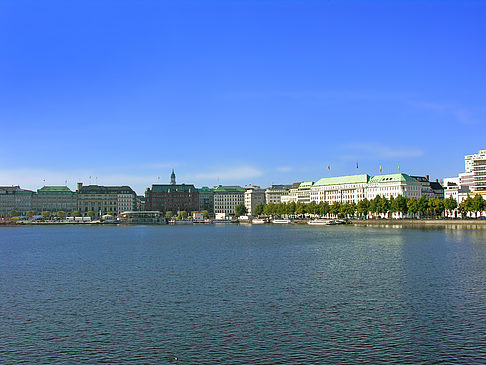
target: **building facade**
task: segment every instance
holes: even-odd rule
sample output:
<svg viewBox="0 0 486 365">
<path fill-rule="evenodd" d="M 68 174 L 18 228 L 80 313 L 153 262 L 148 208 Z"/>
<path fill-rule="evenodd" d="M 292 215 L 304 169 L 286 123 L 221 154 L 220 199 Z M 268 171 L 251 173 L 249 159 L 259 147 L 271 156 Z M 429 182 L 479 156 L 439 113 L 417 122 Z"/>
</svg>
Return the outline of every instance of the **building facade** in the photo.
<svg viewBox="0 0 486 365">
<path fill-rule="evenodd" d="M 252 187 L 247 188 L 244 194 L 244 203 L 246 208 L 249 215 L 254 215 L 256 206 L 260 204 L 265 204 L 266 199 L 265 194 L 265 189 L 261 189 L 260 187 L 256 186 Z"/>
<path fill-rule="evenodd" d="M 214 212 L 214 194 L 213 189 L 212 189 L 208 187 L 203 187 L 199 189 L 198 188 L 199 198 L 199 211 L 207 211 L 211 216 Z"/>
<path fill-rule="evenodd" d="M 224 213 L 227 215 L 235 215 L 235 208 L 237 205 L 244 204 L 245 200 L 244 198 L 245 190 L 244 188 L 237 186 L 225 186 L 219 185 L 213 189 L 214 195 L 214 213 Z"/>
<path fill-rule="evenodd" d="M 136 210 L 136 193 L 128 186 L 111 186 L 89 185 L 84 187 L 82 183 L 78 183 L 77 195 L 78 209 L 81 214 L 85 215 L 90 211 L 94 213 L 94 216 L 98 218 L 106 214 L 111 213 L 118 215 L 125 211 L 132 211 Z"/>
<path fill-rule="evenodd" d="M 271 186 L 265 190 L 265 198 L 266 204 L 277 204 L 281 203 L 281 197 L 284 195 L 288 195 L 292 186 L 293 185 L 273 185 Z"/>
<path fill-rule="evenodd" d="M 436 199 L 434 198 L 444 199 L 444 189 L 440 183 L 436 180 L 431 182 L 428 175 L 424 176 L 410 176 L 415 179 L 421 183 L 421 191 L 422 195 L 430 199 Z"/>
<path fill-rule="evenodd" d="M 479 150 L 478 154 L 466 155 L 465 158 L 465 174 L 469 174 L 472 178 L 472 184 L 470 184 L 470 189 L 472 193 L 479 193 L 486 194 L 486 150 Z"/>
<path fill-rule="evenodd" d="M 77 194 L 65 186 L 44 186 L 35 193 L 32 198 L 32 209 L 38 213 L 44 211 L 55 212 L 60 211 L 71 212 L 78 210 L 77 201 Z"/>
<path fill-rule="evenodd" d="M 5 186 L 0 188 L 0 216 L 5 217 L 9 217 L 12 211 L 16 211 L 23 215 L 28 211 L 32 210 L 32 200 L 33 192 L 29 190 L 25 190 L 20 188 L 20 186 Z"/>
<path fill-rule="evenodd" d="M 199 210 L 199 194 L 194 185 L 178 184 L 169 184 L 167 185 L 157 184 L 145 190 L 145 209 L 149 211 L 157 211 L 166 212 L 170 211 L 174 214 L 180 211 L 185 211 L 190 212 Z"/>
<path fill-rule="evenodd" d="M 299 203 L 303 203 L 307 204 L 311 202 L 311 189 L 314 184 L 313 182 L 302 182 L 298 183 L 294 183 L 289 190 L 289 193 L 281 196 L 281 203 L 288 203 L 292 202 Z"/>
</svg>

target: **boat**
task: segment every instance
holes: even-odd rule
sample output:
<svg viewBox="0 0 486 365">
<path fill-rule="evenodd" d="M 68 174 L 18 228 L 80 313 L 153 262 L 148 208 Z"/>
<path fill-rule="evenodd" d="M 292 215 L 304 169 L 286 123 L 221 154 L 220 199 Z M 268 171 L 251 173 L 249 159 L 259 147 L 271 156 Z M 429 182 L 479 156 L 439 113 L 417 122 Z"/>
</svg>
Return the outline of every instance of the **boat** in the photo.
<svg viewBox="0 0 486 365">
<path fill-rule="evenodd" d="M 180 225 L 194 224 L 193 223 L 193 221 L 191 220 L 175 220 L 175 224 Z"/>
<path fill-rule="evenodd" d="M 272 223 L 275 224 L 289 224 L 292 222 L 287 218 L 283 219 L 276 219 L 272 220 Z"/>
<path fill-rule="evenodd" d="M 334 220 L 328 219 L 315 219 L 317 220 L 308 221 L 307 224 L 312 225 L 333 225 L 337 224 Z"/>
<path fill-rule="evenodd" d="M 224 223 L 229 223 L 233 222 L 229 219 L 215 219 L 211 221 L 213 222 L 211 223 L 217 223 L 215 224 Z"/>
<path fill-rule="evenodd" d="M 264 224 L 267 222 L 263 219 L 259 218 L 256 218 L 252 219 L 251 223 L 254 224 Z"/>
</svg>

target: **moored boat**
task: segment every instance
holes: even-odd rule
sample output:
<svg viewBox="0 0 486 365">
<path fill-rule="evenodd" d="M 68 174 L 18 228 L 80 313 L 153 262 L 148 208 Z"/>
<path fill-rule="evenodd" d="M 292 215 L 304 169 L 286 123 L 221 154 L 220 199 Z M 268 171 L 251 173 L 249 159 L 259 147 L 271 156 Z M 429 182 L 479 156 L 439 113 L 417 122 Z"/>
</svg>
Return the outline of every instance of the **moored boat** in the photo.
<svg viewBox="0 0 486 365">
<path fill-rule="evenodd" d="M 276 219 L 272 220 L 272 223 L 275 224 L 289 224 L 292 222 L 287 218 L 283 219 Z"/>
<path fill-rule="evenodd" d="M 308 221 L 307 224 L 312 225 L 334 225 L 337 223 L 333 220 L 329 219 L 315 219 L 317 220 Z"/>
<path fill-rule="evenodd" d="M 252 219 L 251 223 L 254 224 L 264 224 L 267 222 L 263 219 L 259 218 L 256 218 Z"/>
</svg>

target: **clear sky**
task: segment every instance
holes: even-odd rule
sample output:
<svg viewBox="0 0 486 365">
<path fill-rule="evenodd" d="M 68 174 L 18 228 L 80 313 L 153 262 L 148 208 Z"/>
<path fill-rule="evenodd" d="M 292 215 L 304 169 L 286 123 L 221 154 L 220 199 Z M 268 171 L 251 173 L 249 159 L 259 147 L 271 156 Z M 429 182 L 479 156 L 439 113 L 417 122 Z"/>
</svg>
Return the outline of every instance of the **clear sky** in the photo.
<svg viewBox="0 0 486 365">
<path fill-rule="evenodd" d="M 384 173 L 398 171 L 440 178 L 453 176 L 464 170 L 464 156 L 486 147 L 486 1 L 289 1 L 285 0 L 231 1 L 132 1 L 120 0 L 46 1 L 1 0 L 0 13 L 0 185 L 20 184 L 22 188 L 37 189 L 45 185 L 67 185 L 74 188 L 77 181 L 111 185 L 129 184 L 140 194 L 153 183 L 167 183 L 173 167 L 180 182 L 211 186 L 219 184 L 258 185 L 312 181 L 322 177 L 359 173 L 378 174 L 380 163 Z"/>
</svg>

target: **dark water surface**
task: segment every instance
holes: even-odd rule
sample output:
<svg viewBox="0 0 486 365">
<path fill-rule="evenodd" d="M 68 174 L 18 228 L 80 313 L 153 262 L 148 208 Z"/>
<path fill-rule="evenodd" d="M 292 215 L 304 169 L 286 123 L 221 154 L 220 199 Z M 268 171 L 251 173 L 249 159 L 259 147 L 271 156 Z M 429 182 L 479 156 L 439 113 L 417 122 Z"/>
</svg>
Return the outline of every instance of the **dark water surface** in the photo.
<svg viewBox="0 0 486 365">
<path fill-rule="evenodd" d="M 94 226 L 0 227 L 0 363 L 132 363 L 223 364 L 370 363 L 486 363 L 486 232 L 469 230 L 431 230 L 343 227 L 196 225 L 192 226 L 151 226 L 114 227 Z"/>
</svg>

